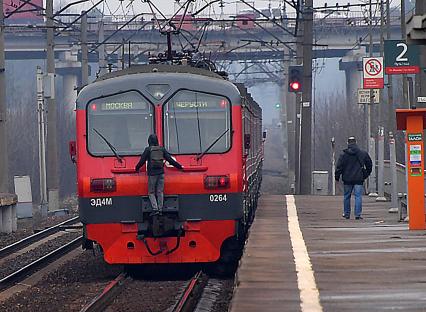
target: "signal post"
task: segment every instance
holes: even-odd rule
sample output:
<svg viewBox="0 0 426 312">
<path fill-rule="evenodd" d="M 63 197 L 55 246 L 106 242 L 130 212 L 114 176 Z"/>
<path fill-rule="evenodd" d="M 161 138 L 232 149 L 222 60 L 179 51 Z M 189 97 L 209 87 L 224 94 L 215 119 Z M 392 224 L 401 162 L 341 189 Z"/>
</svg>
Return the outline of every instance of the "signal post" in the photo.
<svg viewBox="0 0 426 312">
<path fill-rule="evenodd" d="M 406 130 L 407 157 L 408 181 L 408 195 L 409 217 L 409 230 L 425 230 L 426 228 L 424 189 L 424 131 L 426 124 L 426 109 L 396 109 L 397 127 L 398 130 Z"/>
</svg>

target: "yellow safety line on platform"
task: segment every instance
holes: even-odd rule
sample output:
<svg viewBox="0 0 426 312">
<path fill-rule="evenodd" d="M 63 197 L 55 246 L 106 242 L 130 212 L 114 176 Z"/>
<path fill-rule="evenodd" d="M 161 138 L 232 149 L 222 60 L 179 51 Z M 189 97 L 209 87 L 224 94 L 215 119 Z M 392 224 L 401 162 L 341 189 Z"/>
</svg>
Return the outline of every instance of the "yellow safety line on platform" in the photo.
<svg viewBox="0 0 426 312">
<path fill-rule="evenodd" d="M 301 305 L 301 312 L 312 312 L 323 311 L 320 301 L 319 292 L 315 280 L 314 274 L 309 256 L 303 237 L 299 224 L 294 196 L 292 195 L 286 195 L 286 199 L 288 220 L 288 226 L 293 252 L 294 259 L 296 267 L 298 287 L 300 292 Z"/>
</svg>

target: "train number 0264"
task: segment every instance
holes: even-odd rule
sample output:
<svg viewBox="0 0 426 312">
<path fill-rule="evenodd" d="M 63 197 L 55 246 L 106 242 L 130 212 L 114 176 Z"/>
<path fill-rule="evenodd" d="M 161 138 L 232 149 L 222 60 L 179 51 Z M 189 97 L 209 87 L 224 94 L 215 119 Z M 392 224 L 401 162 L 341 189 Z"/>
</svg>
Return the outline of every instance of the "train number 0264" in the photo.
<svg viewBox="0 0 426 312">
<path fill-rule="evenodd" d="M 227 195 L 225 194 L 211 194 L 209 197 L 210 202 L 222 202 L 227 201 Z"/>
</svg>

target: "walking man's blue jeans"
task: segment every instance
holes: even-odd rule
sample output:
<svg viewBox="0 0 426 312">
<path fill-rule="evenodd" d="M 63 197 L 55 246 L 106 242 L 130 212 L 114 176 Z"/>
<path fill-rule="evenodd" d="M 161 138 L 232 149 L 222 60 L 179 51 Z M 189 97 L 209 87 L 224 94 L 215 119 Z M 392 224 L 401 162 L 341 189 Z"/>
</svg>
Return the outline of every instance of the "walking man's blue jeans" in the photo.
<svg viewBox="0 0 426 312">
<path fill-rule="evenodd" d="M 344 187 L 344 213 L 345 217 L 350 217 L 351 209 L 351 195 L 353 190 L 355 197 L 355 207 L 354 214 L 355 212 L 355 217 L 360 217 L 362 212 L 362 196 L 364 189 L 363 185 L 351 185 L 345 184 Z"/>
</svg>

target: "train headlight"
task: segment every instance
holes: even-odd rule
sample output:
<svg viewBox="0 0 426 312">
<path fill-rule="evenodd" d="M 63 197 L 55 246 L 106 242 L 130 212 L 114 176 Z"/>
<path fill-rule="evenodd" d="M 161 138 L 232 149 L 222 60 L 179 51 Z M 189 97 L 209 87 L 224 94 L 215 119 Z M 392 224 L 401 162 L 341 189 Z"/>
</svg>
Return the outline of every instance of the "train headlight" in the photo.
<svg viewBox="0 0 426 312">
<path fill-rule="evenodd" d="M 90 186 L 90 191 L 95 193 L 102 192 L 115 192 L 116 190 L 116 182 L 115 178 L 101 178 L 97 179 L 91 179 Z"/>
<path fill-rule="evenodd" d="M 204 185 L 206 189 L 219 189 L 228 188 L 230 185 L 230 179 L 228 175 L 223 175 L 219 176 L 205 176 L 204 181 Z"/>
</svg>

